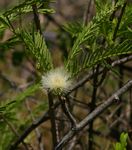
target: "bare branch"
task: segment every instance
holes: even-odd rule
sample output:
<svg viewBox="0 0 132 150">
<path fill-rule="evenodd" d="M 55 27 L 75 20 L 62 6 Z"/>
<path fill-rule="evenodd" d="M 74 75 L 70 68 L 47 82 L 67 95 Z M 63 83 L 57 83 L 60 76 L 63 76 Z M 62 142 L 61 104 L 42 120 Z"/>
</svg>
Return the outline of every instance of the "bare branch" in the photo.
<svg viewBox="0 0 132 150">
<path fill-rule="evenodd" d="M 59 138 L 57 136 L 57 130 L 55 116 L 55 112 L 53 100 L 52 94 L 49 92 L 48 94 L 49 108 L 49 113 L 51 124 L 51 130 L 52 134 L 53 146 L 55 147 L 59 141 L 58 140 Z"/>
<path fill-rule="evenodd" d="M 14 134 L 15 134 L 15 136 L 19 138 L 20 136 L 13 125 L 4 117 L 5 116 L 1 114 L 1 116 L 6 123 Z M 25 148 L 25 150 L 28 150 L 28 148 L 27 144 L 22 141 L 22 143 Z"/>
<path fill-rule="evenodd" d="M 44 148 L 43 144 L 44 145 L 42 141 L 42 135 L 38 127 L 37 129 L 36 127 L 35 131 L 36 135 L 39 148 L 39 150 L 44 150 L 43 146 Z M 29 102 L 27 100 L 25 101 L 27 109 L 31 117 L 32 121 L 35 121 L 35 119 L 33 115 L 32 110 L 29 105 Z"/>
<path fill-rule="evenodd" d="M 127 3 L 127 1 L 126 1 L 123 6 L 121 10 L 120 16 L 119 16 L 117 24 L 114 31 L 113 38 L 113 42 L 116 38 L 117 32 L 119 28 L 123 14 L 124 14 Z"/>
<path fill-rule="evenodd" d="M 39 17 L 38 14 L 38 10 L 36 4 L 33 4 L 32 6 L 34 17 L 34 23 L 35 21 L 37 31 L 41 32 L 39 33 L 42 34 L 40 23 Z"/>
<path fill-rule="evenodd" d="M 70 89 L 66 94 L 66 95 L 70 95 L 69 94 L 77 89 L 87 82 L 89 80 L 94 77 L 92 76 L 95 74 L 96 70 L 93 72 L 94 71 L 91 72 L 87 75 L 81 80 Z M 120 64 L 122 64 L 128 61 L 132 60 L 132 55 L 131 55 L 129 56 L 128 56 L 118 60 L 116 60 L 110 64 L 112 65 L 110 66 L 114 67 Z M 98 74 L 101 74 L 103 72 L 103 68 L 101 68 L 100 70 L 99 68 Z"/>
<path fill-rule="evenodd" d="M 17 140 L 13 145 L 12 144 L 9 150 L 13 150 L 17 148 L 17 147 L 30 133 L 40 125 L 44 122 L 48 120 L 49 120 L 50 116 L 49 118 L 49 111 L 48 111 L 41 116 L 43 117 L 41 117 L 32 123 L 23 133 Z M 57 108 L 60 104 L 61 103 L 57 103 L 54 105 L 54 109 Z"/>
<path fill-rule="evenodd" d="M 64 97 L 59 97 L 61 104 L 63 110 L 65 114 L 68 118 L 71 123 L 72 128 L 76 128 L 76 120 L 75 119 L 69 110 L 69 109 L 66 102 L 66 98 Z"/>
<path fill-rule="evenodd" d="M 68 142 L 79 132 L 86 126 L 94 119 L 97 117 L 109 107 L 116 102 L 116 97 L 118 97 L 124 93 L 129 89 L 132 87 L 132 80 L 131 80 L 128 82 L 121 88 L 116 92 L 102 104 L 99 106 L 84 119 L 77 125 L 76 130 L 70 130 L 62 139 L 55 149 L 55 150 L 59 150 Z"/>
<path fill-rule="evenodd" d="M 84 25 L 88 25 L 87 24 L 89 20 L 90 11 L 90 7 L 92 2 L 92 0 L 88 0 L 88 2 L 86 10 L 84 16 Z"/>
</svg>

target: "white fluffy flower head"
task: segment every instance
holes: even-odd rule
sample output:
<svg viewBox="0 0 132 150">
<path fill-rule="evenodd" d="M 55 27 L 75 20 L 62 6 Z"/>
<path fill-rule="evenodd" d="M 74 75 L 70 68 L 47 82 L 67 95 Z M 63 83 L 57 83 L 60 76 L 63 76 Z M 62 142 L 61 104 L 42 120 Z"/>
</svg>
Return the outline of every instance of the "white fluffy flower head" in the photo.
<svg viewBox="0 0 132 150">
<path fill-rule="evenodd" d="M 54 69 L 50 71 L 46 74 L 43 76 L 42 77 L 42 84 L 43 88 L 51 91 L 55 93 L 56 94 L 64 93 L 64 92 L 68 91 L 69 87 L 70 87 L 72 82 L 71 81 L 69 78 L 70 78 L 70 74 L 63 69 L 65 68 L 57 68 L 55 69 Z"/>
</svg>

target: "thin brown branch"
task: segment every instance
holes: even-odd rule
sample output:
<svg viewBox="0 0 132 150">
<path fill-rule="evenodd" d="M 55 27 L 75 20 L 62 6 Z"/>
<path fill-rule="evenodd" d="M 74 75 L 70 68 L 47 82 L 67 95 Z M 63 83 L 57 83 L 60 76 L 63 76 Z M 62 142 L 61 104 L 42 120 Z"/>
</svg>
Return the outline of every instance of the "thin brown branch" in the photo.
<svg viewBox="0 0 132 150">
<path fill-rule="evenodd" d="M 132 60 L 132 55 L 129 55 L 129 56 L 122 58 L 113 62 L 112 62 L 111 66 L 114 67 L 118 65 L 122 64 L 128 61 Z"/>
<path fill-rule="evenodd" d="M 39 128 L 37 128 L 36 127 L 35 132 L 37 139 L 39 150 L 44 150 L 44 145 L 42 141 L 42 136 L 39 130 Z M 25 101 L 27 109 L 31 117 L 32 121 L 35 121 L 35 119 L 33 115 L 32 111 L 29 105 L 29 103 L 26 99 L 26 103 Z"/>
<path fill-rule="evenodd" d="M 58 27 L 60 27 L 58 28 L 62 31 L 65 31 L 61 24 L 58 22 L 57 21 L 55 18 L 48 14 L 44 14 L 45 17 L 47 17 L 47 19 L 53 23 Z"/>
<path fill-rule="evenodd" d="M 36 4 L 33 4 L 32 7 L 34 16 L 34 20 L 36 27 L 37 31 L 41 32 L 39 33 L 42 34 L 40 23 L 38 12 L 38 10 Z"/>
<path fill-rule="evenodd" d="M 17 87 L 16 83 L 13 81 L 3 73 L 0 71 L 0 76 L 3 80 L 9 84 L 11 88 L 16 89 Z"/>
<path fill-rule="evenodd" d="M 96 70 L 93 80 L 93 88 L 92 97 L 90 111 L 91 112 L 95 109 L 96 105 L 96 98 L 98 86 L 98 78 L 99 64 L 96 68 Z M 93 144 L 93 126 L 94 120 L 92 120 L 89 125 L 88 134 L 89 139 L 88 140 L 88 149 L 91 150 L 92 150 Z"/>
<path fill-rule="evenodd" d="M 70 130 L 62 139 L 55 149 L 55 150 L 59 150 L 68 142 L 76 135 L 94 119 L 97 117 L 109 107 L 115 103 L 117 99 L 115 98 L 118 97 L 124 93 L 129 89 L 132 87 L 132 80 L 130 80 L 130 81 L 126 83 L 123 87 L 116 92 L 102 104 L 99 106 L 84 119 L 78 124 L 76 130 Z"/>
<path fill-rule="evenodd" d="M 94 75 L 96 70 L 93 72 L 91 72 L 87 75 L 81 80 L 78 82 L 76 82 L 78 83 L 74 85 L 66 94 L 66 95 L 70 95 L 69 94 L 77 89 L 87 82 L 89 80 L 93 78 L 93 74 Z M 116 60 L 110 64 L 112 65 L 110 66 L 114 67 L 124 63 L 128 61 L 132 60 L 132 55 L 128 56 L 118 60 Z M 104 69 L 102 68 L 100 68 L 98 72 L 98 74 L 101 74 L 102 73 Z"/>
<path fill-rule="evenodd" d="M 15 136 L 19 138 L 20 136 L 13 125 L 3 116 L 5 115 L 1 115 L 1 116 L 5 122 L 14 134 Z M 28 150 L 28 147 L 26 143 L 22 141 L 22 143 L 26 150 Z"/>
<path fill-rule="evenodd" d="M 129 107 L 130 110 L 128 122 L 131 124 L 132 124 L 132 89 L 130 89 L 130 95 L 129 102 L 128 100 L 129 105 L 130 109 Z"/>
<path fill-rule="evenodd" d="M 59 97 L 61 103 L 62 109 L 63 110 L 65 114 L 68 118 L 71 123 L 72 128 L 76 128 L 76 121 L 72 114 L 70 112 L 68 106 L 66 102 L 66 98 L 64 97 Z"/>
<path fill-rule="evenodd" d="M 88 0 L 88 2 L 86 10 L 84 14 L 84 25 L 88 25 L 87 24 L 89 20 L 90 7 L 92 2 L 92 0 Z"/>
<path fill-rule="evenodd" d="M 113 20 L 115 16 L 116 10 L 114 10 L 110 17 L 110 21 L 112 21 Z M 116 0 L 113 2 L 115 7 L 116 3 L 117 5 L 118 0 Z"/>
<path fill-rule="evenodd" d="M 12 144 L 9 150 L 15 150 L 20 143 L 35 129 L 40 125 L 50 119 L 49 115 L 49 111 L 48 111 L 42 115 L 43 116 L 38 119 L 35 120 L 37 121 L 35 121 L 26 129 L 25 130 L 22 134 L 17 140 L 14 144 Z M 57 103 L 54 105 L 54 109 L 58 107 L 60 104 L 61 103 Z"/>
<path fill-rule="evenodd" d="M 116 38 L 116 36 L 120 25 L 123 14 L 124 14 L 127 3 L 127 1 L 126 1 L 123 6 L 121 10 L 120 16 L 119 16 L 117 24 L 114 31 L 113 38 L 113 42 Z"/>
<path fill-rule="evenodd" d="M 86 103 L 79 100 L 70 95 L 68 95 L 68 99 L 69 98 L 71 103 L 73 103 L 73 104 L 83 108 L 86 109 L 90 108 L 91 104 L 92 103 Z"/>
<path fill-rule="evenodd" d="M 57 145 L 59 141 L 58 142 L 59 138 L 57 136 L 57 128 L 56 124 L 57 126 L 55 118 L 55 112 L 53 98 L 51 93 L 49 91 L 48 95 L 49 107 L 49 113 L 51 124 L 52 139 L 53 143 L 53 147 L 57 147 L 55 146 Z"/>
</svg>

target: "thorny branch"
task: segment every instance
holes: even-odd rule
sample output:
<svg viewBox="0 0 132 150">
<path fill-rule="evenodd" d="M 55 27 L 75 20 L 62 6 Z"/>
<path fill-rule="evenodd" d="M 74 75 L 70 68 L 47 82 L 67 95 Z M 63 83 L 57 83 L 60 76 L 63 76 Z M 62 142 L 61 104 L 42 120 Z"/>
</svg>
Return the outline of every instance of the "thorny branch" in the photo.
<svg viewBox="0 0 132 150">
<path fill-rule="evenodd" d="M 79 132 L 85 127 L 94 119 L 97 117 L 109 107 L 117 101 L 119 101 L 115 98 L 118 97 L 124 93 L 129 89 L 132 87 L 132 80 L 130 80 L 130 81 L 126 83 L 123 87 L 116 92 L 102 104 L 99 106 L 84 119 L 78 124 L 77 125 L 76 130 L 70 130 L 62 139 L 55 149 L 55 150 L 59 150 L 68 142 Z"/>
<path fill-rule="evenodd" d="M 40 125 L 48 120 L 49 120 L 49 112 L 48 110 L 45 114 L 44 112 L 44 115 L 31 124 L 23 133 L 16 141 L 11 147 L 9 150 L 15 150 L 15 149 L 29 134 L 36 128 Z M 80 87 L 93 77 L 93 72 L 91 72 L 87 75 L 81 80 L 74 85 L 69 92 L 65 93 L 65 95 L 69 95 L 70 93 L 74 91 Z M 113 62 L 112 62 L 111 66 L 114 67 L 120 64 L 122 64 L 128 61 L 132 60 L 132 55 L 125 57 L 121 59 L 117 60 Z M 54 105 L 54 109 L 58 107 L 60 105 L 60 101 L 59 103 L 55 103 Z M 98 73 L 98 74 L 102 73 L 103 69 L 104 68 L 101 68 Z"/>
</svg>

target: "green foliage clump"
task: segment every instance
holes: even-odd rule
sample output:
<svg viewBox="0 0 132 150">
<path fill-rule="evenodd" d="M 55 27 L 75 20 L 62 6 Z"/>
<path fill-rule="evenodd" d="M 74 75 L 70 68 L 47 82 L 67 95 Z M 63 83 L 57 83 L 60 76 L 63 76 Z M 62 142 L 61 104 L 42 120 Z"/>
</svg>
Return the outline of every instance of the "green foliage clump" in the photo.
<svg viewBox="0 0 132 150">
<path fill-rule="evenodd" d="M 126 133 L 122 133 L 120 136 L 120 142 L 117 142 L 114 146 L 114 150 L 128 150 L 126 148 L 127 144 L 128 134 Z"/>
<path fill-rule="evenodd" d="M 46 45 L 44 38 L 39 32 L 34 32 L 33 35 L 34 33 L 33 37 L 32 34 L 31 36 L 29 32 L 25 31 L 21 31 L 20 34 L 21 34 L 20 36 L 23 40 L 27 48 L 29 54 L 31 54 L 35 57 L 37 61 L 37 65 L 38 69 L 39 69 L 46 72 L 47 71 L 51 69 L 52 67 L 52 61 L 50 53 Z"/>
<path fill-rule="evenodd" d="M 124 54 L 128 54 L 132 52 L 132 35 L 129 30 L 129 27 L 131 23 L 131 20 L 132 12 L 128 11 L 130 6 L 127 6 L 126 10 L 127 10 L 124 14 L 121 25 L 119 29 L 116 34 L 116 38 L 114 37 L 117 24 L 119 20 L 115 19 L 111 20 L 111 17 L 114 12 L 119 8 L 117 7 L 122 7 L 124 3 L 123 1 L 119 1 L 115 6 L 109 3 L 105 3 L 105 5 L 102 4 L 103 2 L 96 1 L 97 12 L 96 15 L 91 22 L 86 25 L 81 25 L 83 26 L 78 25 L 78 28 L 76 27 L 78 23 L 69 23 L 63 28 L 67 31 L 74 37 L 76 37 L 74 44 L 70 51 L 66 66 L 71 73 L 75 74 L 79 74 L 77 73 L 81 72 L 87 68 L 89 69 L 94 66 L 98 64 L 103 64 L 106 59 L 112 58 L 115 56 L 119 56 Z M 129 36 L 124 36 L 125 31 Z M 127 26 L 126 24 L 127 21 Z M 126 26 L 123 25 L 125 24 Z"/>
</svg>

